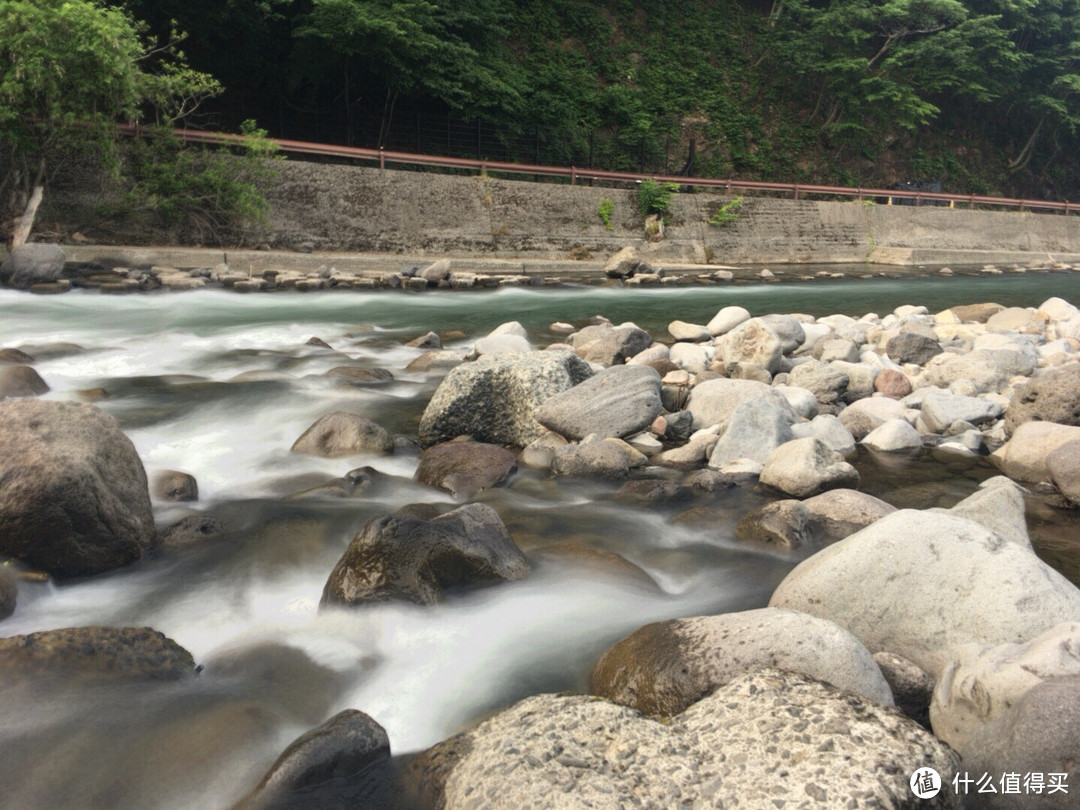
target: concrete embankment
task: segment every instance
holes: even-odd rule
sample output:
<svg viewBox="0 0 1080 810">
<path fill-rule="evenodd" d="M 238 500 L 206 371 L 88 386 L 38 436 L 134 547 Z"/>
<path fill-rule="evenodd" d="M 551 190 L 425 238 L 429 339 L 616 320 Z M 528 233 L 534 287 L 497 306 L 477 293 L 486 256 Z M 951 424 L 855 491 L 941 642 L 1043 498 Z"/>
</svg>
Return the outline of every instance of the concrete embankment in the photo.
<svg viewBox="0 0 1080 810">
<path fill-rule="evenodd" d="M 365 254 L 365 273 L 398 270 L 405 261 L 420 263 L 437 256 L 493 260 L 485 273 L 551 273 L 551 261 L 594 273 L 607 257 L 627 246 L 634 246 L 645 261 L 662 264 L 876 263 L 898 265 L 1080 263 L 1080 219 L 1076 216 L 924 206 L 890 206 L 877 203 L 746 197 L 734 211 L 738 218 L 718 227 L 708 222 L 732 196 L 713 192 L 679 193 L 673 197 L 664 240 L 646 243 L 636 189 L 590 186 L 586 175 L 575 186 L 471 176 L 437 174 L 290 161 L 281 164 L 276 180 L 266 190 L 272 207 L 265 227 L 247 235 L 247 244 L 300 253 L 292 260 L 298 268 L 326 264 L 328 258 L 341 266 L 340 254 Z M 75 223 L 100 200 L 100 190 L 84 187 L 58 191 L 56 208 Z M 125 253 L 127 263 L 186 265 L 191 257 L 177 249 Z M 227 251 L 230 265 L 266 269 L 266 253 Z M 611 200 L 610 226 L 604 224 L 598 212 L 604 200 Z M 70 253 L 75 261 L 108 255 L 99 250 Z M 150 241 L 169 242 L 167 234 L 143 234 Z"/>
</svg>

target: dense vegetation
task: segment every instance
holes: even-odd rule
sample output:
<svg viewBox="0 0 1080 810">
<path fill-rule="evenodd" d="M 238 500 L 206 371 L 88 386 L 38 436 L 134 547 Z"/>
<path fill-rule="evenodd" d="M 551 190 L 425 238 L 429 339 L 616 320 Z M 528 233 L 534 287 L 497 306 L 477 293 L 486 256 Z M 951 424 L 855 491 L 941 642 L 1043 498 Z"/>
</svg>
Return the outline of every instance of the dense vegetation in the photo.
<svg viewBox="0 0 1080 810">
<path fill-rule="evenodd" d="M 589 0 L 34 0 L 0 0 L 0 140 L 10 165 L 4 193 L 24 198 L 44 170 L 45 140 L 70 129 L 71 121 L 139 117 L 237 131 L 244 120 L 255 119 L 274 136 L 608 168 L 870 186 L 908 180 L 940 180 L 948 190 L 1075 199 L 1080 108 L 1080 0 Z M 153 170 L 130 186 L 161 202 L 189 169 L 162 177 L 163 160 L 142 161 Z M 28 38 L 26 20 L 35 16 L 42 32 Z M 179 52 L 176 31 L 187 32 Z"/>
</svg>

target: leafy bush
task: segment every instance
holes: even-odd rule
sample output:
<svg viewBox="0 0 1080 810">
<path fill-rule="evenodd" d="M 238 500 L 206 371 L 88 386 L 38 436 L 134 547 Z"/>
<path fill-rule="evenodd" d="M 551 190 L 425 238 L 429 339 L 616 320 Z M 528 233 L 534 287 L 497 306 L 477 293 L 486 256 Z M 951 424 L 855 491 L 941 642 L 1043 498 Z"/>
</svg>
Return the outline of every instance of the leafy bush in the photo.
<svg viewBox="0 0 1080 810">
<path fill-rule="evenodd" d="M 741 205 L 743 201 L 743 196 L 738 196 L 730 201 L 720 206 L 709 220 L 709 224 L 715 226 L 720 226 L 737 220 L 739 216 L 737 210 Z"/>
<path fill-rule="evenodd" d="M 605 197 L 600 202 L 597 209 L 597 213 L 606 228 L 609 232 L 613 230 L 611 221 L 611 217 L 614 211 L 614 202 L 609 198 Z"/>
<path fill-rule="evenodd" d="M 671 182 L 661 183 L 651 178 L 642 181 L 638 189 L 638 202 L 640 210 L 644 216 L 656 215 L 661 216 L 667 213 L 673 196 L 678 190 L 678 185 Z"/>
</svg>

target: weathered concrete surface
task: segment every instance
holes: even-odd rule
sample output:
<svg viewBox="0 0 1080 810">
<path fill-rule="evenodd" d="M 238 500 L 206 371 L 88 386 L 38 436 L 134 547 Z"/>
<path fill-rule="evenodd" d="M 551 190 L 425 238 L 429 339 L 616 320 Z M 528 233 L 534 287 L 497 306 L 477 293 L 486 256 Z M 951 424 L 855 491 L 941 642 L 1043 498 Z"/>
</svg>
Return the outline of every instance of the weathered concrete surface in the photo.
<svg viewBox="0 0 1080 810">
<path fill-rule="evenodd" d="M 480 257 L 497 261 L 480 272 L 513 274 L 552 273 L 551 260 L 590 274 L 621 247 L 634 246 L 641 259 L 668 267 L 674 263 L 716 269 L 707 262 L 942 264 L 965 265 L 1042 261 L 1080 262 L 1080 218 L 1010 211 L 975 211 L 940 207 L 867 205 L 856 201 L 815 201 L 745 197 L 737 220 L 721 227 L 708 226 L 709 217 L 730 197 L 710 192 L 674 196 L 664 241 L 646 244 L 634 189 L 590 187 L 584 173 L 577 186 L 288 161 L 277 166 L 277 180 L 266 190 L 271 206 L 266 228 L 245 235 L 248 244 L 264 243 L 275 249 L 315 251 L 290 255 L 291 266 L 343 265 L 336 253 L 381 254 L 381 266 L 372 272 L 391 272 L 437 255 Z M 219 258 L 209 262 L 172 249 L 119 254 L 97 247 L 65 246 L 70 261 L 125 257 L 118 264 L 169 264 L 179 266 L 212 266 L 225 258 L 234 269 L 259 271 L 282 265 L 264 251 L 214 251 Z M 58 189 L 51 203 L 62 220 L 101 202 L 101 188 Z M 602 199 L 613 200 L 612 230 L 608 232 L 596 212 Z M 165 235 L 140 233 L 141 238 L 167 242 Z M 571 261 L 570 250 L 593 260 Z"/>
</svg>

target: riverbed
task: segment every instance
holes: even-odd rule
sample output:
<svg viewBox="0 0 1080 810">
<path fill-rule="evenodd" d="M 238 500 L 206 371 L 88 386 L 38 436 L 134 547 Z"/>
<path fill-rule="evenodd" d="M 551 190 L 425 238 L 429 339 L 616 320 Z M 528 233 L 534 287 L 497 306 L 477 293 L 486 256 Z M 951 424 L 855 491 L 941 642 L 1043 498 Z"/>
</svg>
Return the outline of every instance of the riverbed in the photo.
<svg viewBox="0 0 1080 810">
<path fill-rule="evenodd" d="M 178 641 L 205 667 L 197 679 L 181 683 L 0 693 L 0 808 L 225 808 L 248 792 L 288 741 L 343 708 L 361 708 L 387 729 L 394 754 L 420 750 L 529 694 L 584 689 L 589 669 L 606 646 L 655 619 L 760 608 L 800 555 L 742 545 L 735 539 L 734 523 L 768 497 L 751 487 L 704 495 L 692 503 L 648 507 L 613 500 L 614 484 L 557 481 L 523 467 L 508 486 L 483 492 L 477 499 L 494 507 L 536 567 L 528 578 L 424 608 L 397 604 L 319 611 L 320 595 L 330 569 L 366 519 L 421 502 L 445 511 L 458 504 L 448 494 L 412 482 L 417 453 L 404 447 L 391 456 L 327 459 L 289 453 L 290 445 L 317 417 L 334 410 L 359 412 L 393 432 L 415 438 L 421 414 L 444 372 L 405 369 L 422 352 L 403 343 L 428 331 L 453 334 L 445 345 L 465 350 L 499 323 L 517 319 L 538 347 L 558 339 L 546 329 L 554 321 L 580 322 L 593 315 L 634 322 L 659 339 L 672 319 L 704 324 L 722 307 L 736 303 L 753 313 L 884 314 L 903 304 L 925 304 L 931 312 L 958 304 L 985 301 L 1032 307 L 1055 295 L 1075 301 L 1076 273 L 892 280 L 884 279 L 661 289 L 558 288 L 412 294 L 387 292 L 237 294 L 224 291 L 113 296 L 81 291 L 51 297 L 0 290 L 0 347 L 17 347 L 36 357 L 35 368 L 52 389 L 44 398 L 79 401 L 95 388 L 109 394 L 95 403 L 118 419 L 151 476 L 159 470 L 183 470 L 198 479 L 200 499 L 188 504 L 154 502 L 159 530 L 195 513 L 220 519 L 226 534 L 196 548 L 152 555 L 121 571 L 70 584 L 22 583 L 17 612 L 0 624 L 2 636 L 76 625 L 150 626 Z M 859 451 L 860 488 L 898 507 L 950 506 L 997 472 L 985 459 L 923 455 L 891 461 Z M 1038 552 L 1075 582 L 1080 581 L 1074 514 L 1032 500 L 1028 518 Z M 380 486 L 353 498 L 332 497 L 312 489 L 364 464 L 380 472 Z M 342 366 L 389 369 L 394 380 L 374 386 L 346 386 L 326 373 Z M 626 566 L 541 551 L 564 541 L 616 553 L 633 565 Z"/>
</svg>

